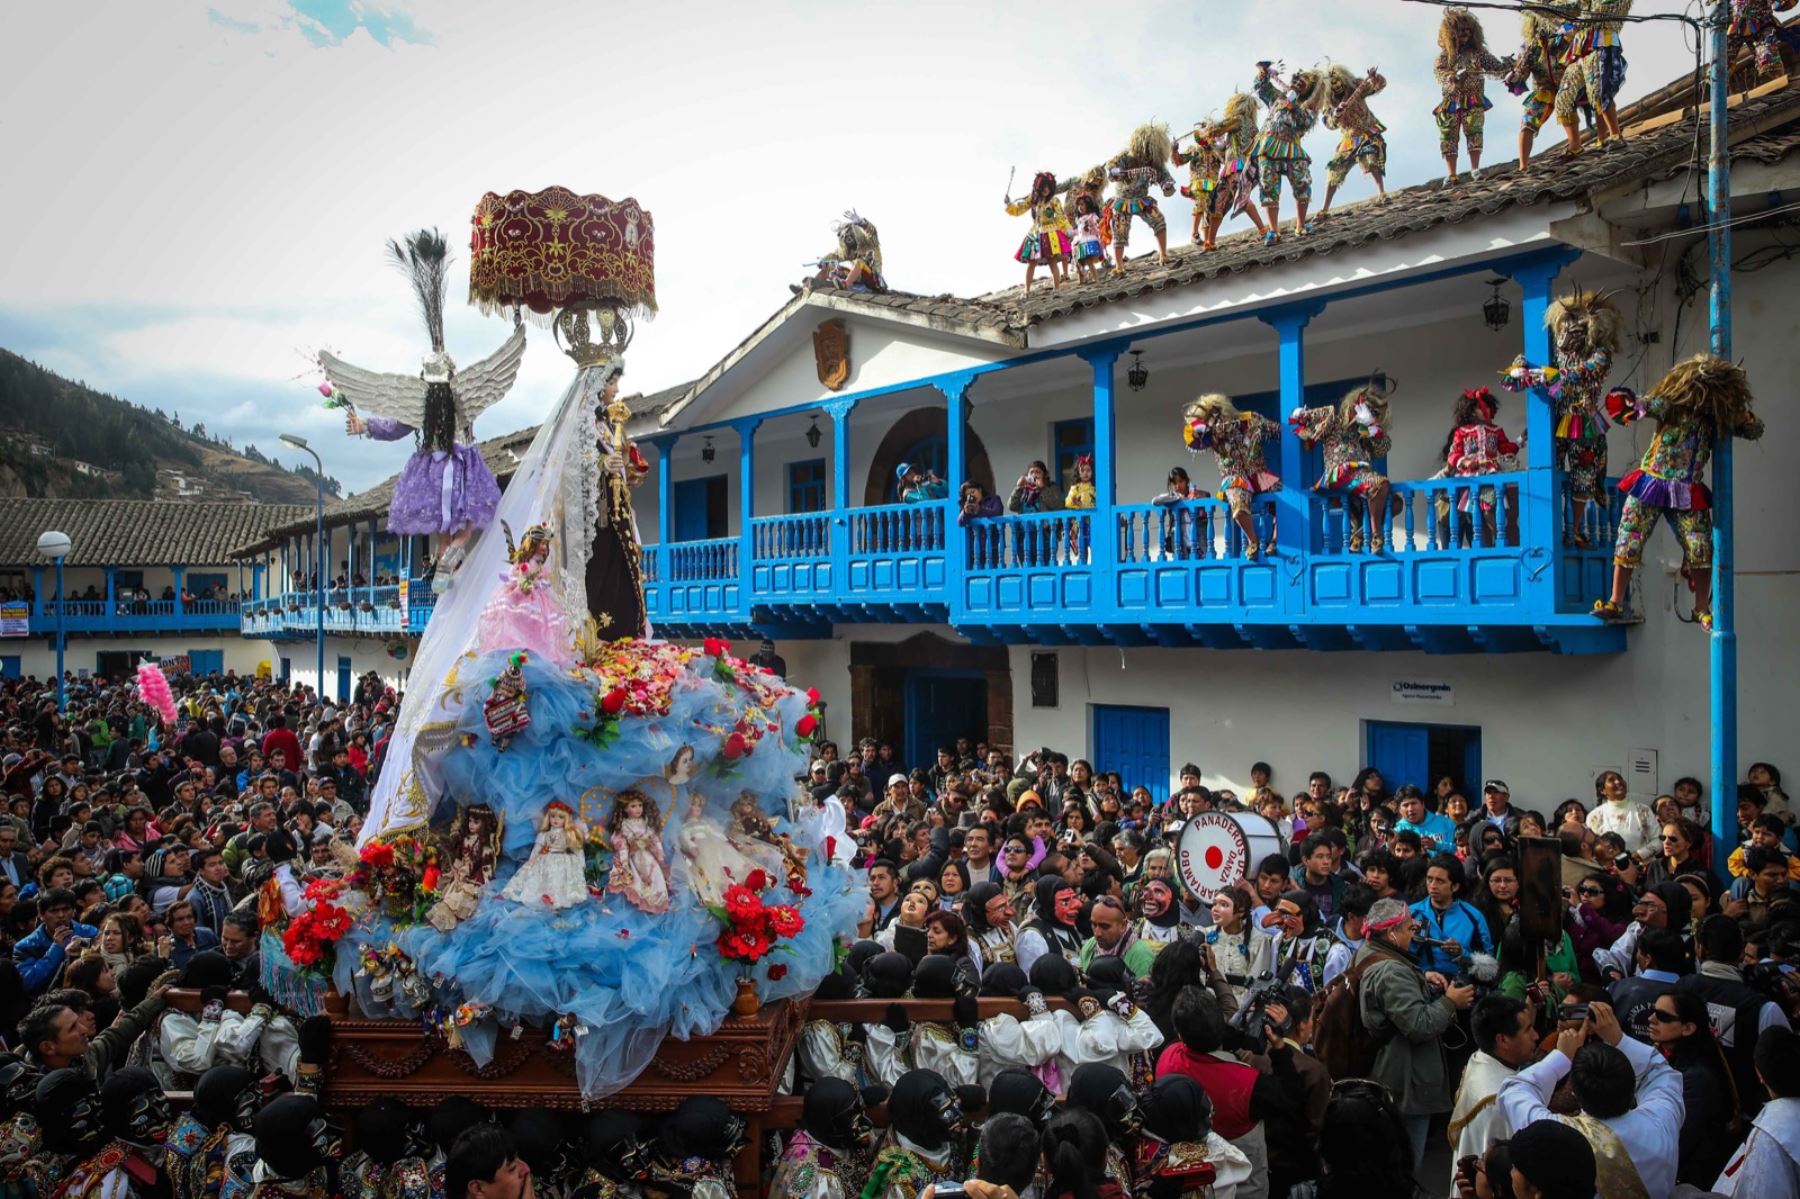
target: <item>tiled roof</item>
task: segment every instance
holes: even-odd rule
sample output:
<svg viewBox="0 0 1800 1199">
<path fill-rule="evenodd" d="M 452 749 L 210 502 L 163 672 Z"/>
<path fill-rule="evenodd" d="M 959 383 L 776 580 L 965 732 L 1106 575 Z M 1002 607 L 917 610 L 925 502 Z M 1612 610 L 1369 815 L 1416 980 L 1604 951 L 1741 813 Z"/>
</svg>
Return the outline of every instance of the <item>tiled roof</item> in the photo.
<svg viewBox="0 0 1800 1199">
<path fill-rule="evenodd" d="M 45 563 L 35 550 L 39 534 L 53 530 L 69 535 L 73 549 L 65 561 L 66 566 L 143 565 L 216 565 L 232 562 L 237 547 L 262 537 L 270 528 L 314 516 L 312 505 L 229 502 L 0 498 L 0 566 L 19 567 Z"/>
</svg>

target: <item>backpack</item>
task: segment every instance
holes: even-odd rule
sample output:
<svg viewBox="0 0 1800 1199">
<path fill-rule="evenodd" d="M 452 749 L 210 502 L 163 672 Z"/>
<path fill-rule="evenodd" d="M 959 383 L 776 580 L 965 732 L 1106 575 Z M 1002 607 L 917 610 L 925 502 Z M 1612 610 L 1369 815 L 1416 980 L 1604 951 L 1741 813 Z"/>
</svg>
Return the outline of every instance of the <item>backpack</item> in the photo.
<svg viewBox="0 0 1800 1199">
<path fill-rule="evenodd" d="M 1370 1031 L 1363 1021 L 1360 1008 L 1360 982 L 1365 971 L 1385 959 L 1373 956 L 1345 971 L 1324 988 L 1317 1006 L 1313 1039 L 1314 1056 L 1323 1064 L 1332 1079 L 1366 1077 L 1373 1066 L 1376 1051 L 1385 1038 Z"/>
</svg>

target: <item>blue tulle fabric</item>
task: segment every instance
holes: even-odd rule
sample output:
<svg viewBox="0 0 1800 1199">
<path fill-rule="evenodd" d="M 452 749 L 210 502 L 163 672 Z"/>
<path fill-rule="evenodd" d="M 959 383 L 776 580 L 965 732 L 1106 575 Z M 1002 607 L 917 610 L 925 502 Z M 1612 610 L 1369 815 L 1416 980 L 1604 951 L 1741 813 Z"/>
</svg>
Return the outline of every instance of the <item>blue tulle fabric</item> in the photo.
<svg viewBox="0 0 1800 1199">
<path fill-rule="evenodd" d="M 447 1009 L 462 1002 L 488 1005 L 493 1016 L 460 1030 L 466 1048 L 480 1065 L 492 1058 L 495 1043 L 516 1021 L 547 1026 L 564 1014 L 575 1017 L 577 1076 L 583 1093 L 593 1099 L 623 1088 L 646 1067 L 666 1034 L 684 1038 L 717 1030 L 734 998 L 741 966 L 722 959 L 715 943 L 723 926 L 685 886 L 677 840 L 694 792 L 707 798 L 706 819 L 724 829 L 730 804 L 748 791 L 809 856 L 806 897 L 779 885 L 764 895 L 766 903 L 793 903 L 806 918 L 803 932 L 752 968 L 758 991 L 765 1000 L 811 992 L 832 969 L 838 940 L 852 938 L 866 903 L 866 889 L 823 850 L 819 813 L 805 810 L 793 821 L 788 808 L 807 750 L 791 731 L 807 709 L 804 694 L 790 693 L 778 702 L 779 726 L 735 762 L 723 757 L 724 736 L 745 712 L 745 692 L 713 676 L 713 658 L 695 657 L 665 717 L 621 717 L 616 738 L 603 749 L 579 735 L 594 724 L 595 681 L 528 660 L 524 665 L 531 724 L 500 750 L 486 732 L 480 703 L 507 663 L 497 652 L 461 674 L 480 681 L 458 727 L 466 742 L 444 756 L 445 793 L 436 804 L 433 828 L 447 827 L 460 805 L 489 804 L 504 820 L 502 862 L 471 917 L 444 934 L 426 923 L 396 928 L 380 915 L 364 915 L 337 955 L 336 981 L 342 991 L 354 987 L 363 1010 L 409 1017 L 422 1014 L 399 993 L 387 1006 L 377 1002 L 356 966 L 358 946 L 398 946 L 434 984 L 435 1002 Z M 639 783 L 664 809 L 663 845 L 675 888 L 670 910 L 653 916 L 613 892 L 560 909 L 511 902 L 500 893 L 531 852 L 545 804 L 558 799 L 577 809 L 587 824 L 605 821 L 613 793 Z M 684 744 L 696 751 L 691 780 L 672 801 L 664 769 Z"/>
</svg>

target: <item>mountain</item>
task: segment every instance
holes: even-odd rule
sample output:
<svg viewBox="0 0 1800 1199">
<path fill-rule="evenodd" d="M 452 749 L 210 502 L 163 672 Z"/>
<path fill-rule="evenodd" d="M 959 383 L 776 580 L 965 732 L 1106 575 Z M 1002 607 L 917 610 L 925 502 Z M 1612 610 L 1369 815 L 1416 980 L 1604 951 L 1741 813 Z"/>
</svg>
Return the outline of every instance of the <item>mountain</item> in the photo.
<svg viewBox="0 0 1800 1199">
<path fill-rule="evenodd" d="M 195 499 L 313 503 L 316 475 L 310 466 L 292 470 L 275 463 L 252 444 L 239 449 L 207 434 L 201 422 L 184 428 L 178 415 L 145 408 L 61 377 L 15 354 L 0 348 L 0 495 L 40 498 Z M 326 491 L 341 494 L 337 480 L 326 478 Z"/>
</svg>

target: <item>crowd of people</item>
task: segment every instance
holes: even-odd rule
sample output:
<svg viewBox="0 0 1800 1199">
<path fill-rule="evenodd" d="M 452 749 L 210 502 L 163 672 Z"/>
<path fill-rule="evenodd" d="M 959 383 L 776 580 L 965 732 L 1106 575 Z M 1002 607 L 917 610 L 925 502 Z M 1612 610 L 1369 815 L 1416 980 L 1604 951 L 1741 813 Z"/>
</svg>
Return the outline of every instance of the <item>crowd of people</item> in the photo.
<svg viewBox="0 0 1800 1199">
<path fill-rule="evenodd" d="M 846 808 L 870 898 L 861 929 L 815 1000 L 871 999 L 860 1022 L 815 1018 L 802 1029 L 790 1074 L 802 1115 L 770 1154 L 769 1194 L 800 1196 L 1211 1196 L 1215 1199 L 1424 1193 L 1475 1196 L 1670 1196 L 1682 1185 L 1741 1197 L 1794 1192 L 1800 1184 L 1800 1045 L 1789 1026 L 1800 1013 L 1800 861 L 1778 769 L 1758 762 L 1739 791 L 1735 828 L 1713 829 L 1702 784 L 1687 778 L 1647 805 L 1607 771 L 1590 799 L 1515 801 L 1503 780 L 1487 779 L 1473 804 L 1454 778 L 1393 789 L 1371 768 L 1343 787 L 1316 771 L 1292 794 L 1259 762 L 1242 792 L 1207 788 L 1189 764 L 1169 799 L 1045 747 L 1019 757 L 967 738 L 912 766 L 872 738 L 845 754 L 821 741 L 801 786 Z M 746 1128 L 721 1102 L 700 1096 L 660 1121 L 616 1110 L 580 1117 L 534 1110 L 503 1118 L 457 1098 L 426 1111 L 382 1101 L 354 1114 L 353 1155 L 314 1098 L 330 1051 L 330 1021 L 285 1013 L 261 987 L 258 954 L 271 878 L 288 890 L 346 869 L 401 696 L 370 674 L 343 704 L 268 679 L 175 677 L 178 725 L 166 729 L 124 679 L 69 679 L 66 714 L 45 680 L 8 680 L 0 690 L 6 812 L 0 820 L 0 1099 L 0 1184 L 9 1196 L 316 1194 L 514 1199 L 543 1190 L 557 1195 L 728 1194 Z M 1218 894 L 1197 894 L 1176 866 L 1182 829 L 1209 811 L 1259 813 L 1287 844 Z M 1547 914 L 1560 936 L 1535 935 L 1520 838 L 1550 838 L 1560 850 L 1560 892 Z M 1729 878 L 1713 871 L 1717 837 L 1731 838 Z"/>
</svg>

